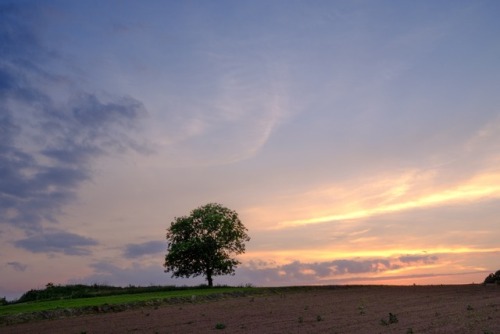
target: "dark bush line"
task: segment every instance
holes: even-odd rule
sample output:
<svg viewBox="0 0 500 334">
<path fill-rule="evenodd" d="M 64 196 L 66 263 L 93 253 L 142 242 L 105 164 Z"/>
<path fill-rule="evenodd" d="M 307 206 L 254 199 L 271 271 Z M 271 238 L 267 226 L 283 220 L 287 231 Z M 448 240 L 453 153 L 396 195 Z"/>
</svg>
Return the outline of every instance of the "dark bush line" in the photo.
<svg viewBox="0 0 500 334">
<path fill-rule="evenodd" d="M 171 305 L 193 303 L 200 303 L 231 298 L 238 298 L 252 295 L 261 294 L 262 292 L 258 290 L 239 291 L 218 293 L 214 290 L 213 294 L 199 296 L 173 297 L 119 304 L 106 304 L 95 306 L 89 306 L 61 309 L 63 308 L 40 311 L 0 316 L 0 327 L 6 325 L 11 325 L 38 320 L 55 319 L 65 317 L 78 316 L 88 314 L 110 313 L 121 312 L 128 310 L 142 308 L 146 307 L 157 308 L 163 305 Z M 208 286 L 201 286 L 199 287 L 178 287 L 174 289 L 206 288 Z M 215 289 L 222 286 L 216 286 Z"/>
<path fill-rule="evenodd" d="M 73 285 L 55 285 L 51 283 L 47 284 L 45 289 L 33 289 L 26 292 L 17 300 L 9 302 L 5 301 L 5 304 L 12 304 L 37 301 L 45 301 L 65 299 L 88 298 L 102 296 L 108 296 L 126 294 L 133 294 L 153 292 L 160 292 L 191 289 L 202 289 L 207 288 L 207 285 L 191 286 L 149 286 L 145 287 L 139 286 L 118 287 L 114 286 L 96 284 L 90 285 L 77 284 Z M 227 286 L 217 286 L 213 288 L 225 287 Z"/>
</svg>

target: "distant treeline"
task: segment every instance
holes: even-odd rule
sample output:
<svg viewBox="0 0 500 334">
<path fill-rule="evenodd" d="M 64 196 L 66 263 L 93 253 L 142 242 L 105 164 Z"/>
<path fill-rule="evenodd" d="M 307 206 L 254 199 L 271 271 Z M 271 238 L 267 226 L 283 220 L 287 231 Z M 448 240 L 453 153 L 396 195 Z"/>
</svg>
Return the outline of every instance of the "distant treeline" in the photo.
<svg viewBox="0 0 500 334">
<path fill-rule="evenodd" d="M 485 279 L 484 283 L 487 284 L 495 283 L 500 284 L 500 270 L 499 270 L 494 274 L 492 273 L 488 275 Z"/>
<path fill-rule="evenodd" d="M 159 292 L 190 289 L 200 289 L 207 288 L 207 285 L 191 286 L 184 286 L 180 287 L 176 286 L 148 286 L 144 287 L 131 285 L 126 287 L 120 287 L 96 284 L 90 285 L 77 284 L 73 285 L 55 285 L 49 282 L 44 289 L 33 289 L 26 292 L 17 300 L 13 301 L 6 301 L 5 298 L 1 298 L 1 304 L 12 304 L 39 301 L 43 301 L 63 299 L 88 298 L 100 296 L 107 296 L 125 294 L 133 294 L 153 292 Z"/>
</svg>

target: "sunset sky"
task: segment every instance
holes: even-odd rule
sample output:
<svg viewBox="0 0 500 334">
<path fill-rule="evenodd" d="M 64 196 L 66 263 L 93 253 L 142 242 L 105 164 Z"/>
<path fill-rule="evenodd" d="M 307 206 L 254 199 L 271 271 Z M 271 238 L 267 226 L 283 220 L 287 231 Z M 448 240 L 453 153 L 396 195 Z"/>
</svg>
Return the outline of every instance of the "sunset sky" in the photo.
<svg viewBox="0 0 500 334">
<path fill-rule="evenodd" d="M 235 276 L 215 277 L 214 284 L 269 286 L 308 284 L 433 284 L 482 282 L 488 273 L 500 269 L 500 1 L 494 1 L 116 1 L 0 1 L 0 297 L 15 298 L 27 290 L 53 284 L 93 283 L 119 285 L 188 285 L 204 283 L 204 279 L 174 279 L 162 271 L 166 248 L 165 231 L 175 217 L 188 215 L 192 209 L 213 201 L 237 211 L 251 238 Z"/>
</svg>

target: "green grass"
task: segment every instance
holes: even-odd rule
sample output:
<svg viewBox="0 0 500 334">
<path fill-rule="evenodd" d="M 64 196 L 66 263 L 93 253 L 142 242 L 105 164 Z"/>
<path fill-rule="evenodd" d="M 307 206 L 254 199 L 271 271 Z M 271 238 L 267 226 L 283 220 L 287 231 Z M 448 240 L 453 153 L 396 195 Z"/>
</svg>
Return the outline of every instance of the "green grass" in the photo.
<svg viewBox="0 0 500 334">
<path fill-rule="evenodd" d="M 257 288 L 239 287 L 220 287 L 222 288 L 192 289 L 186 289 L 170 291 L 115 295 L 86 298 L 65 299 L 22 303 L 0 306 L 0 316 L 58 309 L 71 309 L 92 306 L 111 305 L 115 305 L 169 298 L 199 296 L 205 296 L 213 294 L 240 292 L 246 292 L 255 290 Z"/>
</svg>

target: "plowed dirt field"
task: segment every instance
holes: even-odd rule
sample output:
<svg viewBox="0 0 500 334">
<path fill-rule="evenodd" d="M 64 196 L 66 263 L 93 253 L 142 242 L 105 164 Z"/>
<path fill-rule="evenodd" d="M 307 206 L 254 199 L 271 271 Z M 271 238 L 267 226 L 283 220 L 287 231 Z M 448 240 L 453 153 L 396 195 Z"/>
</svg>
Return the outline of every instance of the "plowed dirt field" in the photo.
<svg viewBox="0 0 500 334">
<path fill-rule="evenodd" d="M 0 327 L 0 333 L 155 333 L 483 333 L 500 333 L 500 285 L 458 285 L 456 286 L 339 286 L 284 290 L 278 289 L 274 292 L 258 295 L 199 302 L 199 301 L 129 310 L 117 313 L 108 313 L 39 321 Z"/>
</svg>

